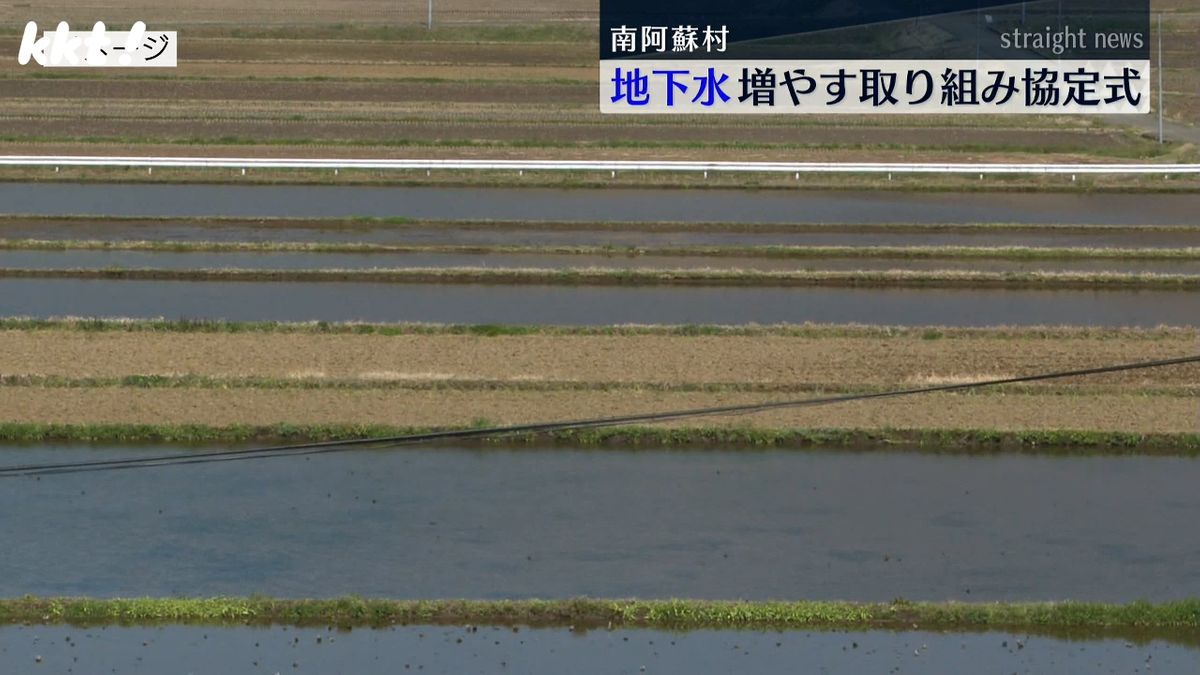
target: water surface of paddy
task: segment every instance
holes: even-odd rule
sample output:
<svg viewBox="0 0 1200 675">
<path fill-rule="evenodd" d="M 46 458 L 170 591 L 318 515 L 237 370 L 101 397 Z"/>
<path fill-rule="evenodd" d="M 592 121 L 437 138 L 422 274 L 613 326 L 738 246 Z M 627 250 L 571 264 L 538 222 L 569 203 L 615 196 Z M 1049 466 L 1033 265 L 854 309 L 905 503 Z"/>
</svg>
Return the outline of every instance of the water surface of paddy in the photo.
<svg viewBox="0 0 1200 675">
<path fill-rule="evenodd" d="M 1123 225 L 1171 225 L 1192 223 L 1200 204 L 1200 194 L 1015 193 L 821 190 L 742 190 L 483 188 L 178 184 L 0 183 L 0 201 L 6 213 L 40 215 L 313 217 L 378 216 L 423 219 L 740 222 L 745 223 L 884 223 L 1029 223 Z"/>
<path fill-rule="evenodd" d="M 239 282 L 46 279 L 0 279 L 0 316 L 219 319 L 235 321 L 341 321 L 559 325 L 849 323 L 897 325 L 999 326 L 1057 325 L 1154 327 L 1195 325 L 1200 318 L 1195 292 L 1111 290 L 1017 290 L 773 287 L 574 286 L 315 282 Z"/>
<path fill-rule="evenodd" d="M 1200 505 L 1200 459 L 1153 457 L 948 456 L 878 452 L 752 451 L 489 450 L 412 448 L 285 459 L 0 480 L 0 596 L 41 595 L 128 596 L 264 595 L 290 597 L 359 595 L 391 598 L 682 597 L 718 599 L 973 600 L 1165 600 L 1200 596 L 1200 534 L 1193 524 Z M 4 447 L 3 463 L 56 462 L 154 452 L 155 448 Z"/>
<path fill-rule="evenodd" d="M 462 627 L 419 626 L 341 631 L 317 628 L 110 627 L 12 626 L 0 628 L 0 664 L 6 673 L 84 672 L 225 674 L 230 673 L 381 673 L 414 672 L 462 675 L 503 672 L 555 675 L 674 673 L 702 674 L 811 672 L 838 675 L 893 672 L 932 675 L 1025 672 L 1193 673 L 1200 652 L 1193 646 L 1157 640 L 1134 644 L 1121 639 L 1063 639 L 1003 633 L 950 634 L 925 632 L 803 632 L 599 630 L 573 632 L 563 629 L 481 627 L 473 631 Z"/>
</svg>

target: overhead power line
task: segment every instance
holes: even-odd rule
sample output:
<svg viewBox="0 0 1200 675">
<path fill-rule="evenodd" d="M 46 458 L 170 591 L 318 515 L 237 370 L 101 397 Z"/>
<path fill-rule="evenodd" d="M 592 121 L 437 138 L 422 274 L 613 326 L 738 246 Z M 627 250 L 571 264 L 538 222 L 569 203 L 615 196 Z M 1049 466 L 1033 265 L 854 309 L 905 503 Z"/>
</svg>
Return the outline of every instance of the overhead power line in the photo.
<svg viewBox="0 0 1200 675">
<path fill-rule="evenodd" d="M 780 409 L 811 407 L 933 393 L 961 391 L 1004 385 L 1141 370 L 1200 363 L 1200 354 L 1184 357 L 1130 363 L 962 383 L 816 398 L 797 399 L 574 420 L 431 432 L 403 435 L 273 446 L 269 447 L 56 463 L 17 465 L 0 468 L 0 477 L 34 476 L 275 458 L 334 453 L 363 448 L 391 447 L 449 440 L 461 440 L 608 427 L 641 423 L 651 423 L 698 417 L 748 414 Z"/>
</svg>

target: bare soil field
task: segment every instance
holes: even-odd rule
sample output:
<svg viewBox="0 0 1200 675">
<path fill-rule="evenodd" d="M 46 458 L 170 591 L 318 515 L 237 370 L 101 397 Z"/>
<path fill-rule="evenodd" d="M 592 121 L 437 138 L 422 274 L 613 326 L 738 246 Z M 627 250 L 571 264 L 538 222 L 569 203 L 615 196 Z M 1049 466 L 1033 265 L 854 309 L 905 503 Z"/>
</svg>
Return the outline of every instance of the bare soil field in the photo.
<svg viewBox="0 0 1200 675">
<path fill-rule="evenodd" d="M 589 68 L 591 81 L 595 79 L 598 48 L 589 28 L 585 33 L 589 39 L 581 41 L 498 42 L 494 41 L 441 39 L 434 41 L 337 39 L 305 40 L 299 45 L 296 39 L 225 37 L 200 37 L 188 42 L 187 51 L 188 61 L 197 63 L 240 64 L 276 63 L 294 65 L 309 63 L 336 66 L 345 64 L 420 65 L 453 65 L 464 68 L 482 65 L 500 65 L 513 68 L 543 66 Z M 19 74 L 19 69 L 3 63 L 0 70 Z"/>
<path fill-rule="evenodd" d="M 991 147 L 1001 151 L 1021 143 L 1026 151 L 1144 157 L 1156 151 L 1148 141 L 1120 133 L 1077 131 L 954 129 L 950 130 L 829 127 L 806 130 L 780 130 L 768 127 L 672 126 L 638 126 L 576 125 L 560 123 L 449 123 L 419 120 L 389 121 L 315 121 L 283 118 L 254 120 L 221 118 L 203 120 L 90 117 L 2 117 L 6 138 L 15 142 L 23 138 L 101 137 L 137 139 L 138 144 L 185 140 L 194 145 L 209 140 L 232 146 L 233 139 L 248 144 L 289 140 L 296 145 L 315 143 L 371 143 L 414 146 L 429 145 L 469 146 L 474 145 L 543 145 L 570 149 L 577 146 L 622 148 L 630 144 L 656 146 L 716 144 L 774 153 L 834 147 L 894 149 L 960 150 L 983 151 Z"/>
<path fill-rule="evenodd" d="M 213 425 L 340 424 L 415 426 L 467 426 L 483 420 L 500 425 L 762 402 L 763 394 L 729 393 L 599 391 L 569 392 L 418 390 L 328 390 L 256 389 L 215 390 L 102 388 L 98 389 L 4 388 L 0 390 L 0 405 L 5 411 L 5 422 L 65 424 L 157 424 L 161 423 Z M 1088 396 L 1023 394 L 939 395 L 738 416 L 704 418 L 707 425 L 778 429 L 911 429 L 1070 430 L 1140 433 L 1196 433 L 1197 427 L 1195 400 L 1181 397 L 1150 397 L 1137 394 Z"/>
<path fill-rule="evenodd" d="M 413 381 L 421 382 L 467 380 L 674 384 L 743 383 L 800 384 L 839 386 L 903 386 L 926 382 L 1008 377 L 1055 369 L 1079 369 L 1114 363 L 1169 358 L 1197 351 L 1200 338 L 1194 331 L 1133 331 L 1093 335 L 1020 338 L 1004 333 L 972 332 L 973 337 L 928 337 L 921 333 L 897 337 L 867 337 L 603 335 L 537 335 L 488 337 L 464 335 L 359 335 L 230 333 L 38 331 L 0 330 L 0 374 L 87 378 L 138 375 L 188 375 L 320 380 Z M 1088 378 L 1088 385 L 1124 385 L 1133 388 L 1200 387 L 1200 365 L 1160 370 Z M 1060 388 L 1073 383 L 1061 380 L 1052 385 Z"/>
<path fill-rule="evenodd" d="M 1190 69 L 1179 71 L 1168 71 L 1164 76 L 1164 110 L 1168 111 L 1168 116 L 1193 126 L 1200 123 L 1200 66 L 1194 66 Z M 1200 44 L 1199 38 L 1196 44 Z"/>
<path fill-rule="evenodd" d="M 479 101 L 471 102 L 441 102 L 436 111 L 418 97 L 407 101 L 305 101 L 300 117 L 281 115 L 284 106 L 273 100 L 247 100 L 215 115 L 208 100 L 183 98 L 162 102 L 153 112 L 154 118 L 183 119 L 208 115 L 216 119 L 289 119 L 357 121 L 391 120 L 400 123 L 421 120 L 467 124 L 557 124 L 620 127 L 629 124 L 628 116 L 600 114 L 590 103 L 568 103 L 537 100 L 519 103 Z M 798 128 L 819 129 L 824 127 L 868 129 L 977 129 L 983 126 L 993 130 L 1020 130 L 1116 133 L 1099 121 L 1079 116 L 1015 115 L 989 119 L 987 126 L 970 116 L 927 115 L 868 119 L 858 116 L 813 115 L 797 116 L 782 115 L 728 116 L 680 115 L 638 118 L 639 124 L 654 128 L 703 127 L 774 129 L 783 133 Z M 65 101 L 62 96 L 46 98 L 32 97 L 4 101 L 5 114 L 13 117 L 60 116 L 86 109 L 94 115 L 105 118 L 150 117 L 142 100 L 111 100 L 101 109 Z"/>
<path fill-rule="evenodd" d="M 468 86 L 452 83 L 416 81 L 379 82 L 359 81 L 216 80 L 139 79 L 122 78 L 88 79 L 0 79 L 0 91 L 5 99 L 27 98 L 68 99 L 165 101 L 180 100 L 234 102 L 245 101 L 306 102 L 311 101 L 392 101 L 524 103 L 549 100 L 566 103 L 593 103 L 597 101 L 596 85 L 591 83 L 472 83 Z"/>
<path fill-rule="evenodd" d="M 441 334 L 375 335 L 261 333 L 99 332 L 51 329 L 0 332 L 1 409 L 4 422 L 103 424 L 187 423 L 212 425 L 329 424 L 378 424 L 404 426 L 461 426 L 484 420 L 501 424 L 753 402 L 787 394 L 715 389 L 689 390 L 681 385 L 782 385 L 778 391 L 928 386 L 1194 353 L 1194 331 L 1123 331 L 1092 334 L 980 331 L 952 334 L 914 332 L 900 336 L 803 336 L 533 335 L 491 337 Z M 1200 424 L 1195 397 L 1200 368 L 1192 367 L 1053 383 L 1027 389 L 930 396 L 714 419 L 713 424 L 771 428 L 1077 430 L 1159 433 L 1195 432 Z M 99 385 L 85 378 L 126 378 L 142 376 L 259 378 L 267 382 L 235 387 Z M 20 383 L 22 377 L 60 378 L 53 386 Z"/>
</svg>

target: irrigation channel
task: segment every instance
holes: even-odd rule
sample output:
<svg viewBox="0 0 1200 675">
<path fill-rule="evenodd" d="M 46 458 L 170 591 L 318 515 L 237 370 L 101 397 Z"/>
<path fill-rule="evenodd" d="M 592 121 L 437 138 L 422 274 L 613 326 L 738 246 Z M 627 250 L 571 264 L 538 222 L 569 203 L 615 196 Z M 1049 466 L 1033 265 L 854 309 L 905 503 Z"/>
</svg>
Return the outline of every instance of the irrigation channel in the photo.
<svg viewBox="0 0 1200 675">
<path fill-rule="evenodd" d="M 1200 539 L 1192 518 L 1200 504 L 1200 462 L 1193 458 L 1032 455 L 955 456 L 913 453 L 728 449 L 653 451 L 429 447 L 355 452 L 269 462 L 215 464 L 0 480 L 0 511 L 24 515 L 0 520 L 0 540 L 6 541 L 0 595 L 194 596 L 263 594 L 276 597 L 523 598 L 596 597 L 893 600 L 1030 600 L 1161 601 L 1200 596 Z M 45 445 L 2 448 L 15 462 L 44 463 L 164 452 L 160 449 Z"/>
<path fill-rule="evenodd" d="M 349 672 L 360 673 L 411 672 L 456 674 L 508 672 L 534 674 L 589 673 L 791 673 L 802 663 L 804 671 L 835 675 L 890 672 L 956 675 L 968 672 L 1110 672 L 1193 673 L 1200 650 L 1193 644 L 1157 640 L 1133 643 L 1123 639 L 1077 636 L 1068 639 L 996 632 L 961 634 L 926 632 L 801 632 L 600 630 L 477 628 L 421 626 L 335 631 L 324 628 L 106 627 L 18 626 L 0 628 L 0 655 L 10 673 L 76 672 L 171 673 L 183 662 L 197 675 L 212 673 Z"/>
<path fill-rule="evenodd" d="M 924 192 L 771 190 L 693 190 L 641 189 L 625 190 L 258 185 L 0 183 L 0 201 L 6 213 L 41 215 L 102 214 L 114 216 L 383 217 L 401 216 L 415 219 L 596 220 L 638 222 L 673 221 L 751 223 L 829 222 L 842 224 L 893 222 L 920 223 L 996 223 L 1111 225 L 1172 225 L 1192 223 L 1200 204 L 1199 194 L 928 193 Z"/>
<path fill-rule="evenodd" d="M 715 256 L 604 255 L 577 255 L 485 253 L 443 253 L 231 252 L 185 252 L 97 250 L 37 251 L 33 250 L 0 250 L 0 268 L 25 269 L 159 269 L 182 270 L 211 269 L 309 270 L 322 269 L 353 270 L 423 268 L 544 269 L 563 270 L 585 268 L 627 269 L 727 269 L 769 271 L 808 270 L 960 270 L 988 272 L 1056 271 L 1179 274 L 1200 274 L 1200 259 L 1151 259 L 1147 260 L 1093 259 L 1041 260 L 859 258 L 798 258 Z"/>
<path fill-rule="evenodd" d="M 584 286 L 390 283 L 114 280 L 67 279 L 0 279 L 0 316 L 58 317 L 65 316 L 230 320 L 235 321 L 340 321 L 589 325 L 642 324 L 854 323 L 923 326 L 1063 325 L 1152 327 L 1162 325 L 1194 325 L 1197 319 L 1195 293 L 1164 290 L 1056 290 L 738 287 Z"/>
</svg>

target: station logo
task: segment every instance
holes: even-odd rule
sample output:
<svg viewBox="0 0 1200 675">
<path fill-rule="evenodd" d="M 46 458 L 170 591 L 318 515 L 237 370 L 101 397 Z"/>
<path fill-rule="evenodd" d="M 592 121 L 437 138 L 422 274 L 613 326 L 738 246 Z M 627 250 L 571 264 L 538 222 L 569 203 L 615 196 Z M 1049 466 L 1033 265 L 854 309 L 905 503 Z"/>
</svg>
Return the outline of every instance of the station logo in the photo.
<svg viewBox="0 0 1200 675">
<path fill-rule="evenodd" d="M 140 21 L 134 23 L 129 31 L 107 32 L 104 22 L 97 22 L 90 31 L 72 31 L 66 21 L 60 22 L 54 31 L 45 31 L 39 38 L 37 22 L 30 21 L 26 24 L 18 55 L 18 63 L 23 66 L 33 62 L 44 67 L 108 68 L 176 67 L 178 39 L 175 31 L 147 31 L 145 23 Z"/>
</svg>

